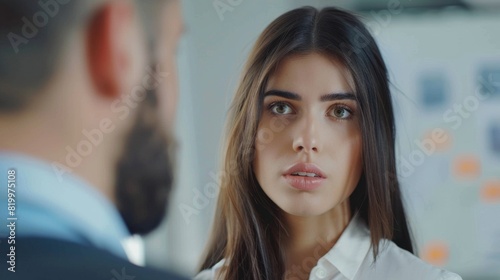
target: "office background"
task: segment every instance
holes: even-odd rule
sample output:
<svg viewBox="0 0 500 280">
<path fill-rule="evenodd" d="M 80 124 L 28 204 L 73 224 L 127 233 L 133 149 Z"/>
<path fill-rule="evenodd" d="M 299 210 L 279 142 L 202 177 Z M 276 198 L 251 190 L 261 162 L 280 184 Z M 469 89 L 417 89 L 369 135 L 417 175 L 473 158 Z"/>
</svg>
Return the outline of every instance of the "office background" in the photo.
<svg viewBox="0 0 500 280">
<path fill-rule="evenodd" d="M 181 81 L 181 94 L 178 114 L 177 133 L 180 145 L 176 187 L 168 218 L 157 231 L 144 238 L 147 264 L 161 268 L 171 266 L 189 274 L 194 274 L 208 236 L 216 199 L 222 133 L 227 110 L 244 62 L 259 33 L 274 19 L 286 11 L 305 5 L 320 7 L 331 5 L 353 10 L 361 14 L 378 42 L 390 71 L 398 132 L 397 156 L 400 179 L 420 257 L 429 262 L 458 273 L 465 279 L 500 279 L 500 1 L 456 1 L 406 0 L 320 1 L 210 0 L 206 1 L 183 1 L 184 14 L 188 29 L 179 49 L 179 69 Z"/>
</svg>

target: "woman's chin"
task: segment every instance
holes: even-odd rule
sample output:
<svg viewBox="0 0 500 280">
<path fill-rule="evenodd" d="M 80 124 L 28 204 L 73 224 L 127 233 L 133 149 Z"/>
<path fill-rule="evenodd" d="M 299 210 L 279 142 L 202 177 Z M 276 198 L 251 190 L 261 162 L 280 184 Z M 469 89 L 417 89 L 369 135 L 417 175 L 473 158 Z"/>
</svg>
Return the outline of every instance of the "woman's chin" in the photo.
<svg viewBox="0 0 500 280">
<path fill-rule="evenodd" d="M 287 214 L 293 216 L 304 217 L 312 217 L 321 215 L 328 211 L 328 209 L 320 209 L 324 205 L 320 205 L 309 203 L 290 203 L 290 204 L 283 207 L 279 206 L 283 212 Z"/>
</svg>

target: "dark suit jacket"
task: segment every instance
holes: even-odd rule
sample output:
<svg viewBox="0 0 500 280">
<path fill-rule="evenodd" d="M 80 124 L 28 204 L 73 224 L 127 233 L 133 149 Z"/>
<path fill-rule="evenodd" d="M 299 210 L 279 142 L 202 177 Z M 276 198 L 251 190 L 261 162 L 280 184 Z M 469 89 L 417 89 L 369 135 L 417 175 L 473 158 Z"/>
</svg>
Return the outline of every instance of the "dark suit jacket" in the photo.
<svg viewBox="0 0 500 280">
<path fill-rule="evenodd" d="M 10 256 L 10 246 L 4 237 L 0 241 L 0 279 L 5 280 L 17 279 L 30 280 L 130 280 L 144 280 L 148 279 L 169 280 L 178 280 L 185 279 L 170 273 L 162 272 L 161 271 L 137 266 L 129 262 L 106 251 L 93 247 L 60 240 L 45 238 L 15 238 L 15 273 L 8 271 Z"/>
</svg>

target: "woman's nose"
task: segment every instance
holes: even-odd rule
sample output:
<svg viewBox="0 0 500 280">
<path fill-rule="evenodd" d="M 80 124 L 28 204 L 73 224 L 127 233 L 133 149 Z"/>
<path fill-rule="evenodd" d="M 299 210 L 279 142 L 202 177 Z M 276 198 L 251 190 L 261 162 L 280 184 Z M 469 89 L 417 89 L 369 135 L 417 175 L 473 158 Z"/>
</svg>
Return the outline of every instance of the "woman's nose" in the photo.
<svg viewBox="0 0 500 280">
<path fill-rule="evenodd" d="M 319 152 L 318 130 L 317 128 L 318 126 L 317 121 L 310 117 L 308 117 L 301 121 L 294 136 L 293 145 L 293 150 L 296 152 L 300 152 L 302 151 L 308 153 Z"/>
</svg>

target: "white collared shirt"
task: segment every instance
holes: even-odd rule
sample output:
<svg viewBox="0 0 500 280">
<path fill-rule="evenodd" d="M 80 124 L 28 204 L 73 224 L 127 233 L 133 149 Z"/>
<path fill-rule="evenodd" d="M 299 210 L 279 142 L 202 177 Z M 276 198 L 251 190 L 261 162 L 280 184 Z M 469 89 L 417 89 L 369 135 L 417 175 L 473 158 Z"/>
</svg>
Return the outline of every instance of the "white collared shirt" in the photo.
<svg viewBox="0 0 500 280">
<path fill-rule="evenodd" d="M 426 263 L 414 255 L 400 248 L 390 240 L 381 240 L 379 247 L 379 252 L 375 264 L 371 247 L 370 233 L 367 227 L 359 217 L 355 216 L 344 231 L 335 245 L 322 257 L 318 261 L 312 270 L 309 276 L 309 280 L 415 280 L 461 280 L 462 278 L 456 274 L 449 272 Z M 311 266 L 310 261 L 304 260 L 302 264 L 296 266 L 290 271 L 286 272 L 286 279 L 301 279 L 304 275 L 307 267 Z M 224 265 L 224 259 L 208 270 L 205 270 L 196 276 L 194 280 L 210 280 L 215 279 L 219 269 Z M 321 246 L 321 242 L 317 242 Z"/>
</svg>

